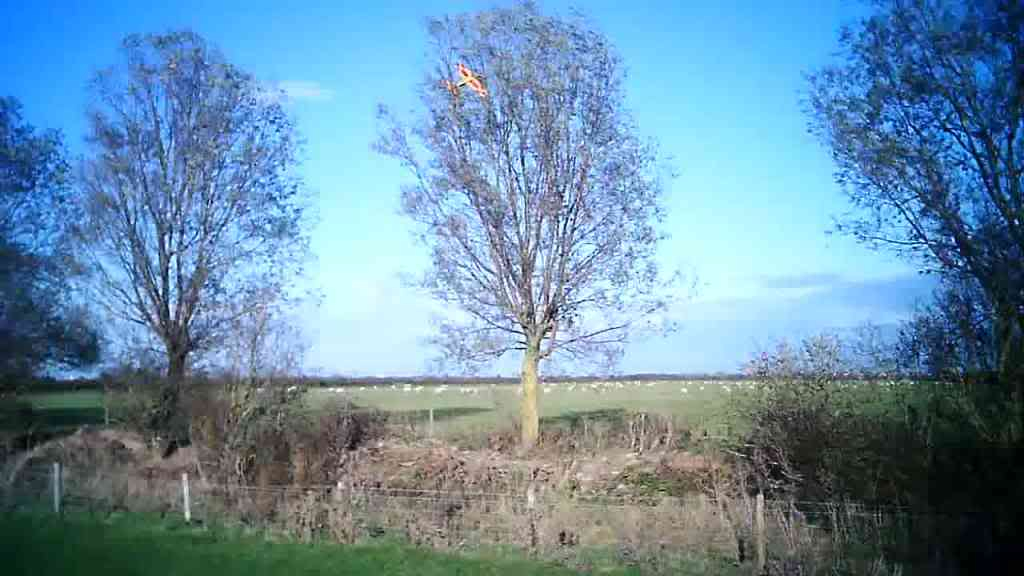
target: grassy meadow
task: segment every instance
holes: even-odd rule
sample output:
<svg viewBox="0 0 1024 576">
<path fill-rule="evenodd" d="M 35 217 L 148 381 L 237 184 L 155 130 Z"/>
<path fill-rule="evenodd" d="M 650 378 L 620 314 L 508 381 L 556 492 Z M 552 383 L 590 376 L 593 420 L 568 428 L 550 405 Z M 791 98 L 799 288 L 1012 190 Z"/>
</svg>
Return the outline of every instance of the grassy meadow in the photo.
<svg viewBox="0 0 1024 576">
<path fill-rule="evenodd" d="M 102 424 L 105 420 L 103 391 L 85 390 L 76 390 L 65 392 L 49 392 L 19 395 L 15 402 L 5 402 L 0 408 L 0 430 L 32 429 L 42 431 L 53 431 L 70 430 L 86 424 Z"/>
<path fill-rule="evenodd" d="M 734 391 L 739 393 L 742 387 L 736 383 L 651 381 L 643 382 L 552 382 L 543 384 L 540 399 L 541 423 L 552 423 L 581 416 L 600 417 L 614 411 L 655 413 L 673 418 L 683 427 L 717 429 L 728 423 L 728 401 Z M 435 433 L 439 436 L 483 433 L 514 426 L 519 414 L 520 390 L 516 384 L 440 385 L 395 384 L 382 386 L 354 386 L 342 388 L 321 387 L 307 390 L 305 401 L 312 410 L 323 409 L 342 399 L 349 399 L 358 405 L 406 415 L 420 422 L 427 417 L 427 411 L 433 409 L 435 418 Z"/>
<path fill-rule="evenodd" d="M 752 382 L 715 380 L 652 380 L 646 381 L 550 382 L 543 384 L 540 402 L 542 426 L 583 417 L 597 419 L 624 412 L 645 412 L 670 417 L 680 429 L 688 429 L 714 436 L 729 436 L 743 431 L 744 423 L 734 410 L 740 402 L 756 400 L 756 387 Z M 305 392 L 303 403 L 312 413 L 322 412 L 344 401 L 350 401 L 359 406 L 385 411 L 398 419 L 413 422 L 423 430 L 430 410 L 434 411 L 434 434 L 439 437 L 475 435 L 514 427 L 518 417 L 520 395 L 518 384 L 502 383 L 422 385 L 410 382 L 391 384 L 311 387 Z M 104 395 L 102 391 L 78 390 L 74 391 L 21 394 L 18 402 L 32 407 L 32 421 L 37 428 L 63 429 L 85 424 L 101 424 L 104 420 Z M 832 384 L 837 404 L 872 413 L 888 413 L 901 418 L 906 404 L 922 404 L 933 384 L 902 382 L 873 382 L 851 381 Z M 112 418 L 116 420 L 121 399 L 115 394 L 108 399 Z"/>
<path fill-rule="evenodd" d="M 542 425 L 584 416 L 599 417 L 614 411 L 645 412 L 672 418 L 679 427 L 719 436 L 728 436 L 743 431 L 744 423 L 735 410 L 741 402 L 757 400 L 754 382 L 713 380 L 675 381 L 646 381 L 548 382 L 543 385 L 540 400 Z M 422 422 L 430 408 L 434 410 L 435 433 L 439 436 L 484 432 L 514 426 L 519 410 L 519 387 L 515 384 L 471 384 L 426 386 L 410 383 L 371 386 L 327 387 L 312 388 L 306 392 L 305 403 L 312 410 L 321 410 L 345 398 L 358 405 L 406 415 Z M 904 405 L 923 403 L 930 385 L 907 382 L 877 382 L 851 381 L 835 383 L 833 393 L 837 405 L 852 406 L 859 411 L 902 417 Z"/>
<path fill-rule="evenodd" d="M 0 553 L 5 559 L 5 574 L 12 576 L 74 576 L 146 574 L 151 576 L 176 575 L 202 576 L 339 574 L 418 575 L 509 575 L 566 576 L 576 573 L 567 569 L 512 556 L 492 557 L 455 556 L 412 547 L 386 543 L 346 546 L 289 542 L 271 542 L 264 538 L 225 528 L 215 529 L 190 526 L 180 521 L 132 514 L 118 514 L 102 518 L 85 515 L 70 515 L 60 519 L 50 516 L 20 513 L 0 515 Z"/>
</svg>

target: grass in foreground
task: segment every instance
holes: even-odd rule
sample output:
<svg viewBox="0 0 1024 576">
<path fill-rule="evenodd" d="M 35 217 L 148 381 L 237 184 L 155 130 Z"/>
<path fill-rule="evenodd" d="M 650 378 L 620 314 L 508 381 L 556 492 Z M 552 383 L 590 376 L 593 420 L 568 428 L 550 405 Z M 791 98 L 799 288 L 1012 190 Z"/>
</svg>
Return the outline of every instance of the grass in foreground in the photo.
<svg viewBox="0 0 1024 576">
<path fill-rule="evenodd" d="M 343 546 L 331 544 L 310 545 L 292 542 L 274 542 L 228 529 L 202 529 L 148 516 L 130 515 L 113 516 L 104 520 L 87 516 L 68 516 L 63 521 L 53 517 L 25 514 L 0 515 L 0 556 L 5 559 L 3 573 L 9 576 L 91 575 L 204 576 L 260 576 L 317 574 L 352 575 L 513 575 L 568 576 L 574 573 L 566 569 L 521 559 L 507 558 L 496 559 L 459 557 L 393 544 Z"/>
</svg>

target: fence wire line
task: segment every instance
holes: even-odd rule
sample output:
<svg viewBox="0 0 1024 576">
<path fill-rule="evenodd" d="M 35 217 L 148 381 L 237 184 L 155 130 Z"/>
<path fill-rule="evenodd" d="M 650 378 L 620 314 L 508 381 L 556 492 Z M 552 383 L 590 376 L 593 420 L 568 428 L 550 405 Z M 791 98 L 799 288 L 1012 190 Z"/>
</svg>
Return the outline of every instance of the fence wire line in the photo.
<svg viewBox="0 0 1024 576">
<path fill-rule="evenodd" d="M 233 492 L 303 496 L 314 493 L 322 495 L 341 493 L 410 501 L 450 502 L 455 501 L 496 503 L 526 501 L 528 497 L 525 492 L 476 492 L 456 490 L 436 490 L 352 484 L 344 480 L 331 484 L 279 484 L 260 486 L 237 484 L 215 483 L 199 477 L 194 479 L 190 486 L 193 491 Z M 648 509 L 660 507 L 716 507 L 745 502 L 743 497 L 728 497 L 700 496 L 690 497 L 668 496 L 639 496 L 561 495 L 542 490 L 534 496 L 534 506 L 553 506 L 566 505 L 582 509 Z M 878 506 L 854 502 L 765 499 L 766 508 L 786 512 L 825 514 L 837 512 L 849 517 L 966 517 L 970 514 L 951 514 L 914 512 L 910 506 L 882 505 Z M 150 488 L 156 483 L 173 490 L 180 490 L 181 478 L 166 478 L 151 470 L 147 471 L 92 474 L 73 468 L 61 467 L 62 483 L 66 486 L 69 480 L 82 477 L 144 480 Z M 50 466 L 22 468 L 15 480 L 49 481 L 53 475 Z"/>
<path fill-rule="evenodd" d="M 694 552 L 711 553 L 743 562 L 744 546 L 756 541 L 784 550 L 800 545 L 817 551 L 823 546 L 843 546 L 846 538 L 866 538 L 896 545 L 933 528 L 931 522 L 901 521 L 909 516 L 861 512 L 862 507 L 848 503 L 769 500 L 757 507 L 760 521 L 755 520 L 754 498 L 664 498 L 620 504 L 551 498 L 539 493 L 532 501 L 528 493 L 486 493 L 489 499 L 471 499 L 465 492 L 400 488 L 370 488 L 340 484 L 256 486 L 211 482 L 190 475 L 186 497 L 180 469 L 172 475 L 106 472 L 71 466 L 61 467 L 60 504 L 54 503 L 54 511 L 77 510 L 103 514 L 119 510 L 179 516 L 188 508 L 190 521 L 213 525 L 225 522 L 305 539 L 326 538 L 346 544 L 383 536 L 407 539 L 410 543 L 452 550 L 471 550 L 475 547 L 508 546 L 525 549 L 553 561 L 588 566 L 587 554 L 600 547 L 624 556 L 630 562 L 641 560 L 658 566 L 657 573 L 678 573 L 677 558 Z M 51 466 L 29 465 L 7 489 L 7 504 L 48 508 L 54 485 Z M 798 510 L 799 503 L 817 505 L 827 512 L 817 515 Z"/>
</svg>

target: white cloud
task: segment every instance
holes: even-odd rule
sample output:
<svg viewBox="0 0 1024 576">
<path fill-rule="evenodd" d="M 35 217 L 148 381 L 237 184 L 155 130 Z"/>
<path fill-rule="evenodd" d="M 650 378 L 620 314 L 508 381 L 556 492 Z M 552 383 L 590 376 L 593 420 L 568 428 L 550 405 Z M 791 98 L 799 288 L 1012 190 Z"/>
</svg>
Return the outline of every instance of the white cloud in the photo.
<svg viewBox="0 0 1024 576">
<path fill-rule="evenodd" d="M 283 93 L 286 100 L 295 101 L 313 101 L 322 102 L 332 100 L 335 95 L 335 91 L 322 85 L 318 82 L 312 81 L 306 81 L 292 80 L 290 81 L 280 81 L 270 86 L 270 91 L 274 92 Z"/>
</svg>

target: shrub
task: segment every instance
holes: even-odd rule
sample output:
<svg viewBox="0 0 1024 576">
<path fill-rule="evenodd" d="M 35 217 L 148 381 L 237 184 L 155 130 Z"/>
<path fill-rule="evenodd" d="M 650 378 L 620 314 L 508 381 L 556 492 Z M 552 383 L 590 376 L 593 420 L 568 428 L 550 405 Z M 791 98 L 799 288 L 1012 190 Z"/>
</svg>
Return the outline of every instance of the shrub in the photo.
<svg viewBox="0 0 1024 576">
<path fill-rule="evenodd" d="M 13 431 L 24 431 L 31 427 L 34 421 L 34 411 L 31 403 L 13 396 L 0 397 L 0 430 Z"/>
<path fill-rule="evenodd" d="M 799 349 L 781 343 L 774 353 L 763 355 L 750 364 L 749 370 L 757 380 L 757 391 L 737 406 L 751 425 L 737 452 L 741 455 L 751 484 L 768 495 L 808 500 L 853 500 L 876 503 L 904 504 L 920 482 L 926 482 L 926 461 L 922 435 L 917 433 L 917 427 L 884 411 L 872 413 L 848 394 L 843 394 L 844 356 L 841 342 L 835 337 L 822 336 L 806 340 Z M 864 384 L 877 387 L 878 397 L 887 392 L 876 384 Z"/>
<path fill-rule="evenodd" d="M 326 483 L 335 479 L 337 470 L 345 461 L 346 454 L 383 432 L 385 419 L 379 412 L 364 409 L 344 400 L 321 412 L 312 413 L 301 403 L 302 389 L 299 383 L 290 380 L 262 381 L 261 386 L 240 382 L 211 382 L 193 388 L 187 409 L 190 437 L 202 461 L 214 464 L 213 474 L 221 480 L 247 485 L 296 484 L 301 485 Z"/>
</svg>

